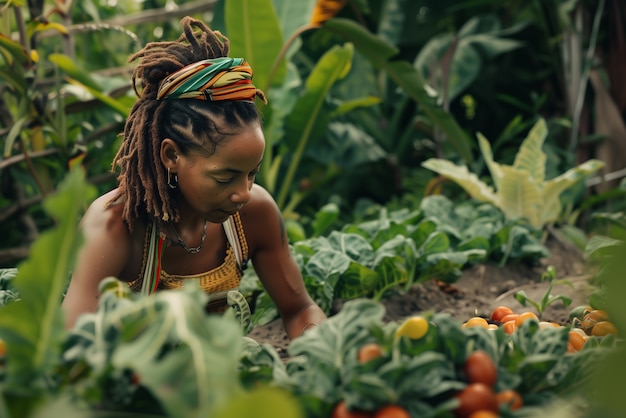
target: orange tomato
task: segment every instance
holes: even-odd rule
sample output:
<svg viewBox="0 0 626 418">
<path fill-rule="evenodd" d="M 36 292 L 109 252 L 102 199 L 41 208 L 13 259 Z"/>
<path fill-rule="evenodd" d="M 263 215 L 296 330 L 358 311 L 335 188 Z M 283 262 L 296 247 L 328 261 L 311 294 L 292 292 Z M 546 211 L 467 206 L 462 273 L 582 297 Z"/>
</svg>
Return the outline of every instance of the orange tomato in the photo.
<svg viewBox="0 0 626 418">
<path fill-rule="evenodd" d="M 570 330 L 569 332 L 568 347 L 568 352 L 575 352 L 580 351 L 583 347 L 585 343 L 585 339 L 579 333 Z"/>
<path fill-rule="evenodd" d="M 490 319 L 494 321 L 502 322 L 502 318 L 506 316 L 507 315 L 512 314 L 514 313 L 512 309 L 506 306 L 498 306 L 493 310 L 491 314 Z"/>
<path fill-rule="evenodd" d="M 368 343 L 359 348 L 357 354 L 357 358 L 359 363 L 363 364 L 368 362 L 383 355 L 383 351 L 381 346 L 377 343 Z"/>
<path fill-rule="evenodd" d="M 609 321 L 601 321 L 596 323 L 592 329 L 591 335 L 596 336 L 605 336 L 610 334 L 614 335 L 618 335 L 618 331 L 614 324 Z"/>
<path fill-rule="evenodd" d="M 520 394 L 516 391 L 512 389 L 507 389 L 497 393 L 496 396 L 498 403 L 507 407 L 511 411 L 519 409 L 523 406 L 523 400 Z"/>
<path fill-rule="evenodd" d="M 482 410 L 473 413 L 467 418 L 497 418 L 500 416 L 499 415 L 491 411 Z"/>
<path fill-rule="evenodd" d="M 504 323 L 512 320 L 516 320 L 519 315 L 520 314 L 513 313 L 512 314 L 504 315 L 506 316 L 502 317 L 500 322 Z"/>
<path fill-rule="evenodd" d="M 515 320 L 511 320 L 502 324 L 503 331 L 507 334 L 511 334 L 515 331 L 517 327 L 516 326 Z"/>
<path fill-rule="evenodd" d="M 597 324 L 601 322 L 608 321 L 609 316 L 607 312 L 603 310 L 592 310 L 584 315 L 582 320 L 580 324 L 581 328 L 589 335 L 593 335 L 593 329 Z M 599 332 L 606 331 L 603 330 Z"/>
<path fill-rule="evenodd" d="M 534 313 L 529 311 L 525 311 L 527 312 L 520 313 L 518 317 L 515 319 L 516 327 L 520 327 L 526 320 L 533 319 L 539 322 L 538 316 Z"/>
<path fill-rule="evenodd" d="M 332 412 L 331 418 L 371 418 L 371 413 L 367 411 L 359 410 L 349 410 L 344 400 L 340 400 L 335 406 Z"/>
<path fill-rule="evenodd" d="M 411 418 L 410 415 L 406 409 L 400 406 L 396 405 L 388 405 L 381 408 L 374 414 L 374 418 Z"/>
<path fill-rule="evenodd" d="M 497 369 L 495 364 L 491 357 L 485 352 L 477 349 L 468 356 L 464 363 L 463 371 L 469 383 L 481 383 L 491 387 L 497 382 Z"/>
<path fill-rule="evenodd" d="M 487 320 L 481 317 L 473 317 L 463 324 L 463 327 L 481 327 L 487 329 L 489 324 L 488 324 Z"/>
<path fill-rule="evenodd" d="M 607 312 L 603 310 L 592 310 L 583 316 L 583 319 L 587 318 L 597 322 L 604 321 L 608 321 L 609 317 Z"/>
<path fill-rule="evenodd" d="M 456 399 L 460 402 L 456 409 L 455 407 L 454 414 L 456 418 L 468 418 L 474 413 L 480 411 L 490 411 L 497 414 L 499 407 L 496 396 L 492 389 L 488 386 L 481 383 L 472 383 L 456 395 Z"/>
</svg>

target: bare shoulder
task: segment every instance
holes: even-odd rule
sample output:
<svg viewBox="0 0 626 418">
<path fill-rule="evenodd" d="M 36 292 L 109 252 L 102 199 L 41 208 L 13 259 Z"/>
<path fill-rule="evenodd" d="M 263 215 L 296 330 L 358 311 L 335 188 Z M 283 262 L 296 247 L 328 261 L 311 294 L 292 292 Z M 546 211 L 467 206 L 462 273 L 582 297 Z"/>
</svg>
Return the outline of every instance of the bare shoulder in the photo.
<svg viewBox="0 0 626 418">
<path fill-rule="evenodd" d="M 95 199 L 86 212 L 81 222 L 81 228 L 85 241 L 78 262 L 75 275 L 89 278 L 97 281 L 108 276 L 113 276 L 126 281 L 136 278 L 141 267 L 144 236 L 146 225 L 135 225 L 135 230 L 131 233 L 123 219 L 123 204 L 115 200 L 118 191 L 114 190 Z"/>
<path fill-rule="evenodd" d="M 94 200 L 86 212 L 81 222 L 81 226 L 85 234 L 88 238 L 94 234 L 98 236 L 104 235 L 122 242 L 130 238 L 129 231 L 122 218 L 123 205 L 117 203 L 109 204 L 117 197 L 117 190 L 113 190 Z"/>
</svg>

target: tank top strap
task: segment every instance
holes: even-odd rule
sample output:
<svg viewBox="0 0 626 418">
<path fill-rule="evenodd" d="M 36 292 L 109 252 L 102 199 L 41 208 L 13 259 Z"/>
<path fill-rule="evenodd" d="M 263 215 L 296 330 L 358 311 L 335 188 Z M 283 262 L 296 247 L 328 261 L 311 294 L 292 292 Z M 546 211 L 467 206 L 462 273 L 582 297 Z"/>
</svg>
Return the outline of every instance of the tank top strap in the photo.
<svg viewBox="0 0 626 418">
<path fill-rule="evenodd" d="M 223 228 L 229 243 L 233 249 L 238 267 L 242 272 L 247 268 L 248 256 L 248 248 L 240 216 L 238 212 L 233 215 L 223 222 Z"/>
</svg>

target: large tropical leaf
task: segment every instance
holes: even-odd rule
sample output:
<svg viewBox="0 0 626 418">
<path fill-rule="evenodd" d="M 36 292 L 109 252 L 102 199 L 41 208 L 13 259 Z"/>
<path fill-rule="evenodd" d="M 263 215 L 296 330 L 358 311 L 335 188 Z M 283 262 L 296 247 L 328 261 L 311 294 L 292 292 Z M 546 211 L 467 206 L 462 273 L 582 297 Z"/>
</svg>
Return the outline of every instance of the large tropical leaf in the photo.
<svg viewBox="0 0 626 418">
<path fill-rule="evenodd" d="M 277 15 L 282 31 L 283 36 L 285 41 L 295 32 L 300 28 L 308 24 L 311 19 L 311 15 L 316 3 L 316 0 L 301 0 L 297 1 L 289 0 L 273 0 Z"/>
<path fill-rule="evenodd" d="M 546 155 L 542 150 L 543 143 L 548 133 L 546 123 L 544 119 L 539 119 L 531 129 L 522 144 L 515 158 L 513 167 L 520 170 L 524 170 L 528 172 L 536 182 L 540 184 L 544 182 L 545 176 Z"/>
<path fill-rule="evenodd" d="M 308 142 L 313 135 L 318 119 L 323 116 L 322 108 L 330 89 L 335 82 L 345 77 L 351 67 L 353 52 L 353 48 L 351 44 L 333 47 L 322 56 L 307 79 L 305 84 L 306 90 L 304 94 L 295 105 L 291 114 L 287 117 L 285 131 L 286 145 L 290 146 L 294 154 L 281 188 L 277 200 L 281 209 L 284 205 L 296 171 Z"/>
<path fill-rule="evenodd" d="M 230 55 L 236 57 L 242 57 L 246 59 L 254 70 L 254 84 L 261 89 L 266 89 L 275 59 L 279 56 L 283 43 L 283 36 L 272 0 L 230 0 L 225 2 L 225 19 L 227 31 L 230 42 Z M 272 85 L 281 85 L 286 75 L 286 64 L 282 59 L 271 80 Z"/>
<path fill-rule="evenodd" d="M 493 160 L 493 155 L 491 147 L 489 142 L 481 133 L 477 133 L 478 142 L 483 158 L 490 173 L 496 190 L 499 190 L 500 186 L 500 182 L 502 177 L 502 171 L 500 165 Z"/>
<path fill-rule="evenodd" d="M 71 58 L 62 54 L 51 54 L 49 57 L 50 62 L 54 63 L 67 74 L 67 81 L 72 84 L 83 88 L 89 92 L 94 97 L 117 112 L 123 117 L 127 117 L 130 112 L 130 107 L 104 93 L 102 88 L 87 71 L 75 65 Z"/>
<path fill-rule="evenodd" d="M 501 166 L 503 175 L 501 180 L 500 187 L 497 193 L 498 199 L 498 206 L 506 213 L 508 218 L 515 219 L 521 218 L 526 219 L 534 226 L 539 228 L 543 225 L 540 221 L 539 216 L 539 210 L 542 204 L 540 200 L 540 191 L 537 184 L 526 170 L 522 170 L 506 165 Z"/>
<path fill-rule="evenodd" d="M 482 181 L 473 173 L 469 172 L 466 166 L 460 166 L 446 160 L 442 159 L 431 158 L 423 162 L 422 166 L 436 172 L 445 177 L 446 177 L 460 185 L 472 197 L 477 200 L 491 203 L 498 207 L 498 200 L 492 188 Z"/>
<path fill-rule="evenodd" d="M 587 176 L 596 172 L 604 167 L 604 162 L 593 159 L 585 162 L 571 169 L 557 177 L 544 183 L 541 193 L 541 197 L 542 205 L 540 215 L 540 219 L 545 223 L 556 221 L 561 212 L 560 196 L 562 192 L 575 184 Z"/>
<path fill-rule="evenodd" d="M 473 158 L 471 153 L 470 140 L 451 115 L 438 105 L 435 98 L 430 94 L 420 73 L 407 61 L 395 59 L 399 51 L 395 47 L 351 20 L 340 18 L 334 18 L 324 24 L 325 29 L 354 44 L 357 49 L 369 59 L 375 67 L 383 70 L 412 98 L 419 103 L 423 111 L 437 127 L 446 134 L 447 139 L 456 150 L 464 161 L 471 162 Z"/>
</svg>

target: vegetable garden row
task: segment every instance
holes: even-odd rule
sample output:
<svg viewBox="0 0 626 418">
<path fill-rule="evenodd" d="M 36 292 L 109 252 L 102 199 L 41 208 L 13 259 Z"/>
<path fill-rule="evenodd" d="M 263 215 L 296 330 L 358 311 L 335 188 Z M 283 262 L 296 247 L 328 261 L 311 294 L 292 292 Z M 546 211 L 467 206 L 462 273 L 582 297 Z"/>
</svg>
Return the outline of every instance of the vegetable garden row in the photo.
<svg viewBox="0 0 626 418">
<path fill-rule="evenodd" d="M 287 358 L 281 358 L 273 346 L 258 343 L 246 336 L 251 324 L 249 306 L 239 298 L 231 298 L 232 309 L 222 316 L 205 314 L 206 296 L 191 285 L 176 291 L 166 291 L 147 297 L 132 293 L 127 285 L 111 277 L 102 283 L 103 294 L 97 313 L 82 315 L 73 331 L 64 331 L 59 304 L 67 279 L 63 266 L 70 262 L 80 241 L 75 224 L 67 220 L 77 217 L 91 191 L 79 169 L 72 172 L 60 192 L 46 203 L 51 215 L 62 221 L 34 244 L 32 257 L 17 269 L 5 270 L 0 280 L 3 287 L 0 326 L 3 353 L 0 410 L 2 417 L 53 417 L 61 413 L 94 416 L 242 417 L 247 415 L 281 417 L 504 417 L 533 416 L 560 399 L 575 403 L 578 411 L 596 413 L 598 404 L 589 386 L 602 360 L 619 349 L 620 338 L 606 311 L 597 306 L 572 308 L 570 325 L 553 324 L 529 311 L 514 312 L 502 306 L 486 318 L 470 318 L 463 323 L 445 314 L 421 311 L 403 321 L 383 322 L 384 308 L 380 301 L 358 292 L 332 318 L 289 343 Z M 387 277 L 400 277 L 408 271 L 402 255 L 387 254 L 376 244 L 379 258 L 388 259 Z M 395 232 L 394 239 L 410 248 L 415 235 L 405 234 L 406 224 L 388 219 L 384 224 Z M 334 288 L 349 289 L 353 274 L 343 272 Z M 343 257 L 350 258 L 352 250 L 367 254 L 358 244 L 343 245 Z M 419 280 L 386 281 L 382 286 L 390 290 L 391 285 L 419 285 Z M 448 253 L 446 246 L 442 252 L 430 251 L 432 258 Z M 320 239 L 333 243 L 335 231 Z M 354 261 L 352 270 L 363 270 Z M 431 234 L 417 234 L 426 240 Z"/>
</svg>

